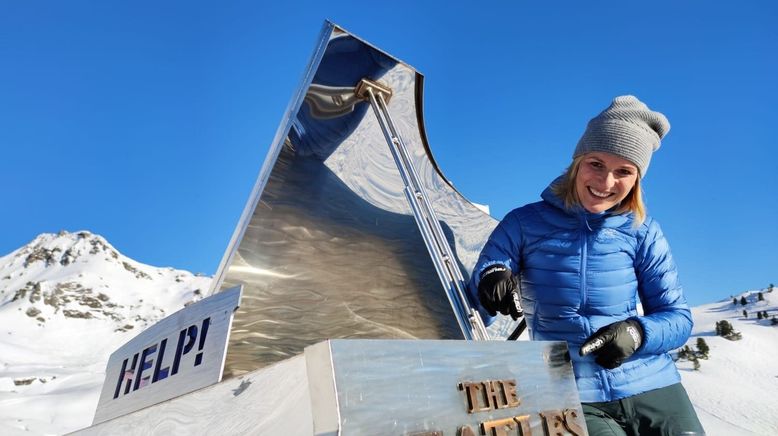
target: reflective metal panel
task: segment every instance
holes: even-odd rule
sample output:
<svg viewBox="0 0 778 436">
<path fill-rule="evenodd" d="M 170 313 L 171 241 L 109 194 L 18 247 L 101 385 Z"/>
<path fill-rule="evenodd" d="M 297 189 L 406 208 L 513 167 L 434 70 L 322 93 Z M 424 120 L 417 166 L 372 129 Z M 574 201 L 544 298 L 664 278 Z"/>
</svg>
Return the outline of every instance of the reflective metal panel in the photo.
<svg viewBox="0 0 778 436">
<path fill-rule="evenodd" d="M 314 424 L 314 435 L 425 435 L 440 434 L 444 435 L 485 434 L 586 435 L 586 430 L 566 342 L 354 340 L 333 340 L 306 348 L 305 353 Z"/>
<path fill-rule="evenodd" d="M 496 223 L 460 195 L 438 171 L 424 137 L 421 113 L 422 76 L 414 69 L 327 22 L 300 89 L 288 109 L 232 241 L 219 268 L 212 292 L 241 284 L 245 287 L 242 304 L 235 316 L 228 351 L 225 376 L 242 373 L 300 353 L 305 346 L 330 338 L 459 338 L 463 337 L 407 203 L 403 184 L 376 119 L 368 104 L 354 97 L 354 86 L 364 77 L 391 88 L 392 94 L 388 106 L 464 276 L 467 280 L 483 244 Z M 491 328 L 493 334 L 505 336 L 506 325 Z"/>
</svg>

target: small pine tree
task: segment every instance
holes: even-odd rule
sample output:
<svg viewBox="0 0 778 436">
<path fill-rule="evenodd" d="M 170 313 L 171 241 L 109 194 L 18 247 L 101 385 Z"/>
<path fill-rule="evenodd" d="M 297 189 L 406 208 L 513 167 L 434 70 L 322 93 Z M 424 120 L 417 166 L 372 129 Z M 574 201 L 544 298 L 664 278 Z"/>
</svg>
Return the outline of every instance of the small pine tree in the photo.
<svg viewBox="0 0 778 436">
<path fill-rule="evenodd" d="M 738 303 L 738 301 L 736 297 L 733 297 L 733 305 L 737 305 Z"/>
<path fill-rule="evenodd" d="M 760 311 L 758 312 L 757 313 L 757 319 L 759 320 L 763 319 L 763 316 L 761 311 Z"/>
<path fill-rule="evenodd" d="M 709 353 L 710 350 L 706 342 L 702 337 L 698 337 L 696 342 L 696 346 L 698 351 L 698 355 L 702 358 L 707 360 Z"/>
<path fill-rule="evenodd" d="M 727 321 L 723 320 L 716 323 L 716 331 L 717 335 L 725 337 L 733 332 L 733 328 L 731 324 Z"/>
<path fill-rule="evenodd" d="M 768 292 L 773 292 L 774 285 L 771 282 L 768 287 Z"/>
<path fill-rule="evenodd" d="M 700 369 L 700 365 L 698 357 L 687 344 L 679 352 L 679 358 L 683 358 L 693 363 L 693 369 L 696 371 Z"/>
<path fill-rule="evenodd" d="M 740 304 L 743 306 L 744 306 L 748 303 L 747 302 L 745 298 L 745 296 L 741 296 L 740 300 Z"/>
<path fill-rule="evenodd" d="M 759 292 L 758 295 L 758 301 L 764 301 L 764 297 L 762 292 Z"/>
<path fill-rule="evenodd" d="M 720 336 L 727 337 L 732 334 L 735 330 L 730 323 L 726 320 L 722 320 L 716 323 L 716 334 Z"/>
<path fill-rule="evenodd" d="M 743 317 L 746 318 L 748 318 L 748 314 L 747 310 L 744 309 L 742 313 L 743 313 Z"/>
</svg>

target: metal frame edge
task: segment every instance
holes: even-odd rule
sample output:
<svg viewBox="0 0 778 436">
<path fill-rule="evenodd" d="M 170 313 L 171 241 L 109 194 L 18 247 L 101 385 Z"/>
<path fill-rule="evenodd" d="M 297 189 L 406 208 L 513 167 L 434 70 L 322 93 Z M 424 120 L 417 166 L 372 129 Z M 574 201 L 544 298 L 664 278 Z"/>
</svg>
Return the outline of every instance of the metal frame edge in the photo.
<svg viewBox="0 0 778 436">
<path fill-rule="evenodd" d="M 274 165 L 279 155 L 292 124 L 294 117 L 302 104 L 305 96 L 305 92 L 312 81 L 334 31 L 338 27 L 326 20 L 319 35 L 317 44 L 293 97 L 286 110 L 261 169 L 250 196 L 223 257 L 216 272 L 207 295 L 212 295 L 217 292 L 222 285 L 227 267 L 230 263 L 252 217 L 272 171 Z"/>
</svg>

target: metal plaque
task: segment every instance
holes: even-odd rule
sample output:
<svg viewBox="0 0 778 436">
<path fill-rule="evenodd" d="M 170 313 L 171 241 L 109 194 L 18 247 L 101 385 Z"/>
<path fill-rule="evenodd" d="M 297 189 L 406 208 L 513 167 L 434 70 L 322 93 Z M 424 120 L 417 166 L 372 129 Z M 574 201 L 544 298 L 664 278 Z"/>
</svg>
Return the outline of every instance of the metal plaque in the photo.
<svg viewBox="0 0 778 436">
<path fill-rule="evenodd" d="M 307 346 L 329 338 L 458 339 L 464 336 L 409 206 L 406 190 L 379 123 L 366 102 L 357 96 L 357 87 L 364 78 L 386 89 L 387 105 L 415 170 L 454 257 L 451 261 L 467 281 L 481 248 L 497 223 L 457 192 L 436 166 L 425 135 L 421 109 L 423 76 L 411 67 L 330 23 L 326 23 L 299 89 L 289 105 L 230 244 L 216 274 L 211 294 L 236 285 L 244 285 L 245 298 L 234 319 L 224 376 L 238 375 L 300 353 Z M 490 328 L 491 337 L 505 338 L 512 330 L 506 321 Z"/>
<path fill-rule="evenodd" d="M 306 348 L 305 353 L 314 424 L 314 435 L 532 435 L 587 435 L 586 429 L 566 342 L 357 340 L 331 340 Z"/>
<path fill-rule="evenodd" d="M 192 304 L 165 318 L 139 334 L 110 355 L 106 370 L 106 377 L 95 413 L 93 425 L 219 382 L 222 374 L 227 342 L 234 313 L 240 302 L 241 287 L 234 287 Z"/>
</svg>

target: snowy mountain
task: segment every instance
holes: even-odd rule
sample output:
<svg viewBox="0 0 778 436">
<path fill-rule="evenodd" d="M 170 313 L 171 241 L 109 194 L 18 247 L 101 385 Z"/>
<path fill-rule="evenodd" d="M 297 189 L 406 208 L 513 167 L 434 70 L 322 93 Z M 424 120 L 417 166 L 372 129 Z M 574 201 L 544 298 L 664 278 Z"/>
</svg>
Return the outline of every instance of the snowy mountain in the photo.
<svg viewBox="0 0 778 436">
<path fill-rule="evenodd" d="M 83 231 L 74 233 L 42 234 L 30 243 L 0 259 L 0 434 L 60 434 L 90 425 L 97 402 L 108 357 L 115 349 L 154 323 L 197 299 L 208 289 L 211 279 L 171 268 L 157 268 L 139 263 L 121 254 L 101 236 Z"/>
<path fill-rule="evenodd" d="M 62 434 L 90 425 L 103 381 L 105 366 L 110 353 L 144 329 L 200 297 L 201 292 L 207 289 L 211 279 L 171 268 L 157 268 L 141 264 L 122 255 L 101 237 L 87 232 L 43 234 L 27 245 L 0 259 L 0 435 Z M 765 289 L 736 295 L 721 301 L 693 308 L 695 327 L 687 346 L 696 351 L 699 337 L 709 346 L 708 359 L 699 358 L 699 369 L 695 370 L 693 362 L 681 359 L 677 362 L 686 388 L 709 436 L 778 435 L 778 325 L 772 325 L 772 317 L 778 314 L 778 292 L 769 292 Z M 730 340 L 716 335 L 716 322 L 727 321 L 741 334 L 741 340 Z M 767 319 L 758 319 L 757 312 L 768 313 Z"/>
<path fill-rule="evenodd" d="M 709 436 L 750 435 L 768 436 L 778 434 L 778 325 L 774 325 L 772 319 L 778 317 L 778 291 L 770 292 L 766 289 L 746 292 L 721 301 L 692 308 L 695 325 L 688 346 L 695 349 L 698 338 L 702 338 L 710 349 L 708 359 L 699 359 L 700 367 L 696 372 L 691 361 L 682 360 L 677 362 L 686 389 Z M 716 322 L 727 321 L 741 334 L 742 339 L 732 341 L 716 335 Z M 769 315 L 766 319 L 758 319 L 757 312 L 765 312 Z M 745 305 L 739 304 L 742 296 L 745 300 Z M 748 318 L 744 317 L 743 310 L 747 310 Z M 733 298 L 737 300 L 737 304 L 733 304 Z M 759 299 L 760 292 L 763 300 Z"/>
</svg>

